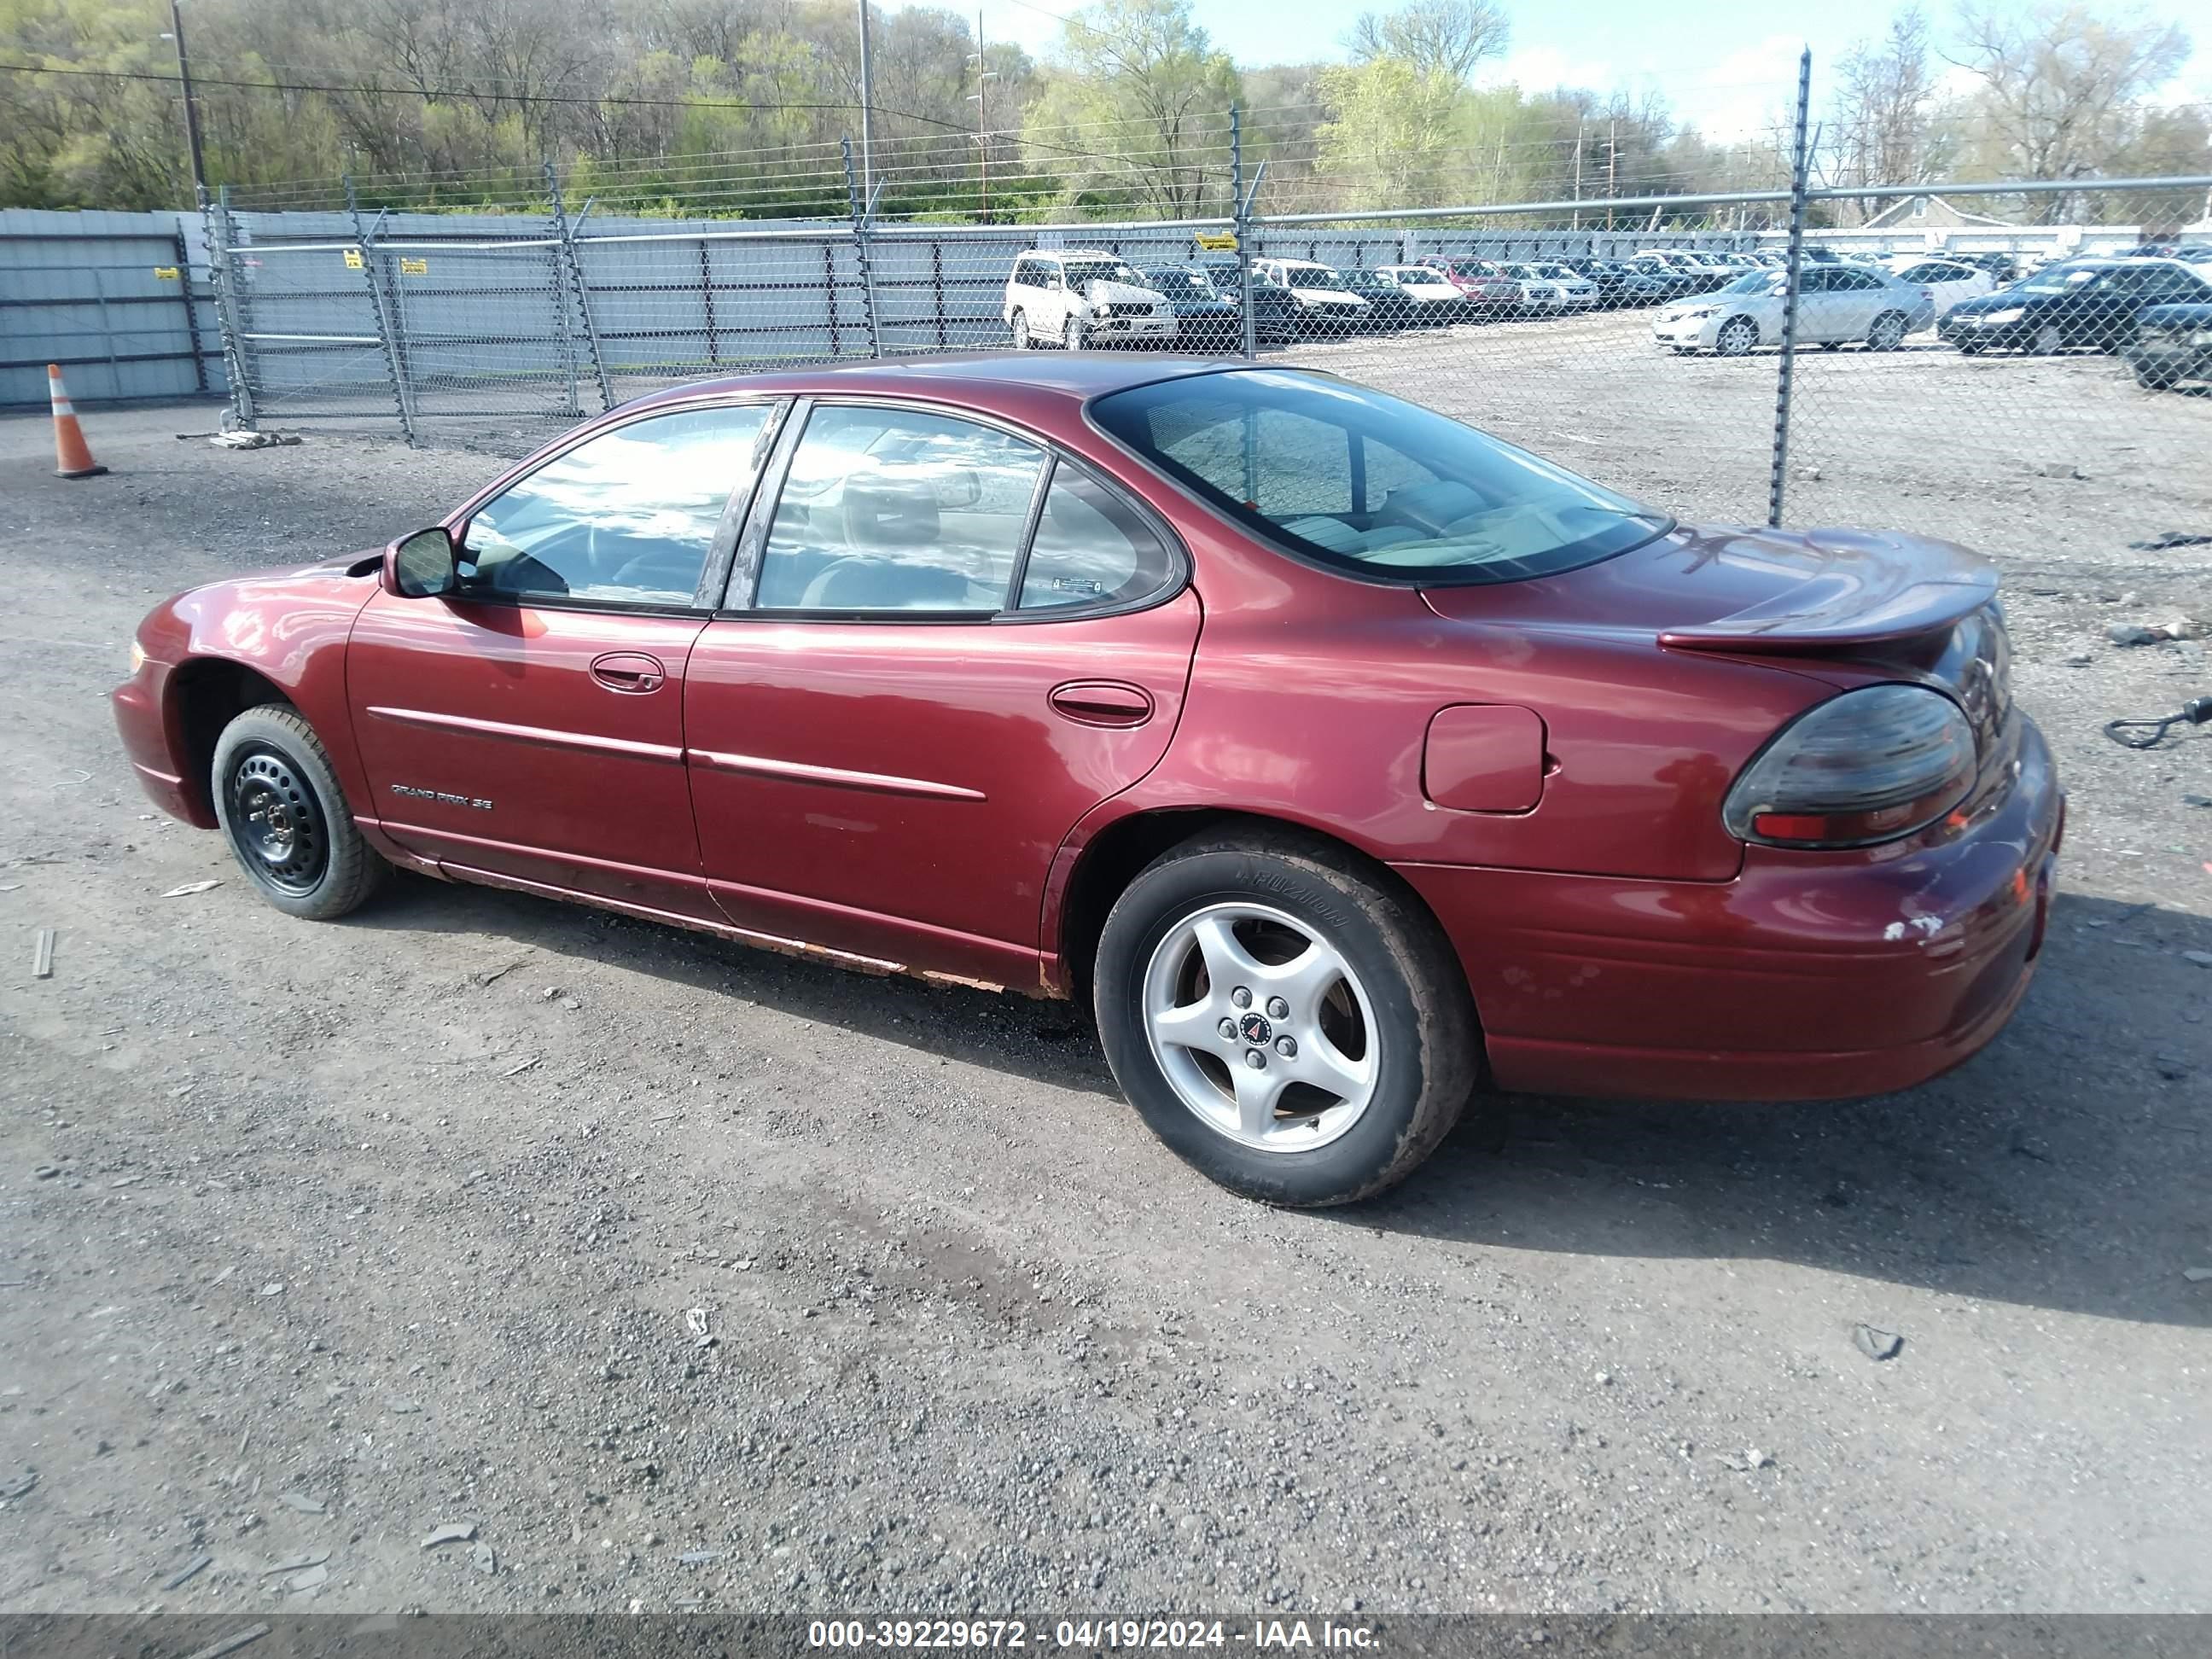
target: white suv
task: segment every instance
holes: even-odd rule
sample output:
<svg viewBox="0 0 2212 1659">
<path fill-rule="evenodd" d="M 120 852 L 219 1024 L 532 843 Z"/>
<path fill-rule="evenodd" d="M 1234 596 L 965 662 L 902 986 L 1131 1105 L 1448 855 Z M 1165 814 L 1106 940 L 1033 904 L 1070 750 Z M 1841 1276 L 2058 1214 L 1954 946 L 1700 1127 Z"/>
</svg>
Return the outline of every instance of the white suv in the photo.
<svg viewBox="0 0 2212 1659">
<path fill-rule="evenodd" d="M 1018 258 L 1006 284 L 1002 313 L 1018 350 L 1054 343 L 1072 350 L 1115 339 L 1170 339 L 1177 331 L 1171 304 L 1165 296 L 1145 285 L 1143 278 L 1126 262 L 1110 252 L 1052 250 L 1025 252 Z"/>
</svg>

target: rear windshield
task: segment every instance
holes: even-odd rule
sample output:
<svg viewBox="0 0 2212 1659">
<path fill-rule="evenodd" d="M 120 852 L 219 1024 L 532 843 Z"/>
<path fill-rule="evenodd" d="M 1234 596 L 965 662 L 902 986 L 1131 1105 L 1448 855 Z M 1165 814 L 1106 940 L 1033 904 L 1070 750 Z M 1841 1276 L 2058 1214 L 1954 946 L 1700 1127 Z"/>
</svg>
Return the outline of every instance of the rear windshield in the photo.
<svg viewBox="0 0 2212 1659">
<path fill-rule="evenodd" d="M 1098 425 L 1149 463 L 1263 538 L 1304 555 L 1356 569 L 1454 583 L 1499 582 L 1543 575 L 1595 562 L 1650 540 L 1673 527 L 1668 516 L 1425 408 L 1319 374 L 1252 368 L 1191 376 L 1108 394 L 1090 406 Z"/>
<path fill-rule="evenodd" d="M 1212 285 L 1202 277 L 1188 270 L 1176 268 L 1150 270 L 1143 273 L 1143 283 L 1155 291 L 1177 298 L 1211 299 L 1216 297 Z"/>
</svg>

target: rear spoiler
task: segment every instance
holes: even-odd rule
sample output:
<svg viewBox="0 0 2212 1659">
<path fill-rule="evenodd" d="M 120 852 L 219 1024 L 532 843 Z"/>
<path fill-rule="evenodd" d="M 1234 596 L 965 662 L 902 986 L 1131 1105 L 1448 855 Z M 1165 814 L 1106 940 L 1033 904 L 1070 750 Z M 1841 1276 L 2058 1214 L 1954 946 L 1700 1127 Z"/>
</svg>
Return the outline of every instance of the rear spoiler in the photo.
<svg viewBox="0 0 2212 1659">
<path fill-rule="evenodd" d="M 1920 543 L 1911 552 L 1880 538 L 1844 532 L 1813 532 L 1824 550 L 1854 554 L 1771 600 L 1710 623 L 1668 629 L 1658 635 L 1662 647 L 1720 653 L 1823 653 L 1893 643 L 1948 630 L 1994 599 L 1999 585 L 1996 568 L 1963 550 L 1942 548 L 1948 557 L 1929 557 L 1936 549 Z"/>
</svg>

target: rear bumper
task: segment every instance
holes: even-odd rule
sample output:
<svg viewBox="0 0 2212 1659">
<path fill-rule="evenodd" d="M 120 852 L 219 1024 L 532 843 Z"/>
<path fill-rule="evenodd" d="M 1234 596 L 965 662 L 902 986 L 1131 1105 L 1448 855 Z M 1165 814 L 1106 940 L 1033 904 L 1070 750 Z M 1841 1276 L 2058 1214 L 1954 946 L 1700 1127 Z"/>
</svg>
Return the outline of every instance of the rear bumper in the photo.
<svg viewBox="0 0 2212 1659">
<path fill-rule="evenodd" d="M 2025 993 L 2046 923 L 2064 804 L 2045 743 L 2031 722 L 2016 715 L 2012 785 L 1977 803 L 1971 823 L 1942 841 L 1925 837 L 1858 854 L 1798 854 L 1752 848 L 1738 876 L 1728 883 L 1674 883 L 1414 865 L 1395 866 L 1437 912 L 1456 945 L 1481 1016 L 1492 1073 L 1500 1087 L 1534 1093 L 1655 1098 L 1778 1100 L 1849 1098 L 1911 1087 L 1961 1063 L 1996 1036 Z"/>
</svg>

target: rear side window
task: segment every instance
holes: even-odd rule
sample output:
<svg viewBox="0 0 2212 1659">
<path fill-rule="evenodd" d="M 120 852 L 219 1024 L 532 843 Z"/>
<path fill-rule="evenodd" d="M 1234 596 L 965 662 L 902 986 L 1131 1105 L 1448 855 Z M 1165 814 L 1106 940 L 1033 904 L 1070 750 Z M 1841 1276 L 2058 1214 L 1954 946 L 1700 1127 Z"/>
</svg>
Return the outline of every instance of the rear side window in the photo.
<svg viewBox="0 0 2212 1659">
<path fill-rule="evenodd" d="M 1328 564 L 1429 584 L 1504 581 L 1553 574 L 1597 562 L 1667 532 L 1671 519 L 1425 408 L 1328 377 L 1293 371 L 1246 369 L 1185 377 L 1109 394 L 1090 405 L 1099 427 L 1263 540 Z"/>
<path fill-rule="evenodd" d="M 1056 465 L 1030 551 L 1018 603 L 1023 611 L 1138 599 L 1163 586 L 1172 573 L 1171 555 L 1155 532 L 1125 500 L 1073 466 Z"/>
</svg>

